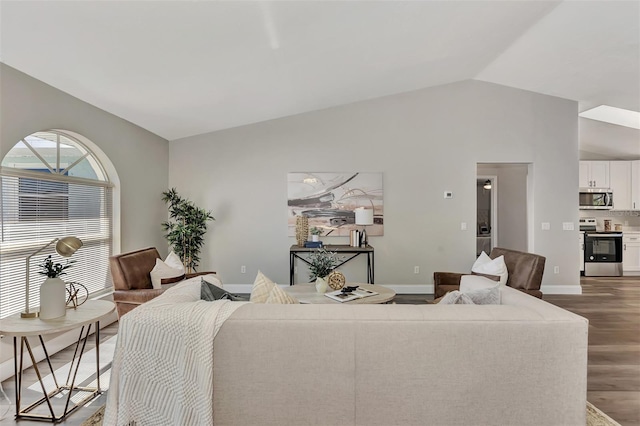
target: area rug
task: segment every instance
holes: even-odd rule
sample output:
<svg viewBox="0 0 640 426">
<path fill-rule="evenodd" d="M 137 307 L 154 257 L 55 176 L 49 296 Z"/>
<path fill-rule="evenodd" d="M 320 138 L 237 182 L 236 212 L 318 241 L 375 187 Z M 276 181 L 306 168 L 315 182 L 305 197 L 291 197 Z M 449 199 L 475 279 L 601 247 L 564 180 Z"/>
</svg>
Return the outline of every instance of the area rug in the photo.
<svg viewBox="0 0 640 426">
<path fill-rule="evenodd" d="M 105 406 L 103 405 L 93 414 L 86 420 L 80 425 L 82 426 L 102 426 L 105 409 Z"/>
<path fill-rule="evenodd" d="M 587 416 L 586 422 L 586 426 L 622 426 L 610 417 L 587 401 L 586 412 Z M 81 426 L 102 426 L 103 417 L 104 417 L 105 406 L 101 406 L 94 414 L 81 424 Z"/>
<path fill-rule="evenodd" d="M 622 426 L 610 417 L 587 401 L 587 419 L 586 426 Z"/>
</svg>

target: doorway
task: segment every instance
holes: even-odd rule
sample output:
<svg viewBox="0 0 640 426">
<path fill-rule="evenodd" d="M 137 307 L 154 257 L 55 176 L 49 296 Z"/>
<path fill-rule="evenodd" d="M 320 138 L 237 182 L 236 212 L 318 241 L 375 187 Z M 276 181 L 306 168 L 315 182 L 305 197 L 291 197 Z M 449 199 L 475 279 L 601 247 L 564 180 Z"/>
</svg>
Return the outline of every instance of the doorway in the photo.
<svg viewBox="0 0 640 426">
<path fill-rule="evenodd" d="M 476 255 L 479 256 L 483 251 L 489 255 L 493 247 L 497 246 L 497 236 L 498 232 L 497 221 L 497 217 L 498 213 L 497 208 L 497 190 L 498 178 L 494 175 L 478 175 L 476 183 L 477 205 L 476 236 Z"/>
<path fill-rule="evenodd" d="M 529 198 L 530 180 L 532 176 L 530 164 L 526 163 L 478 163 L 476 179 L 477 193 L 477 253 L 484 251 L 489 253 L 492 248 L 498 247 L 527 252 L 529 248 L 530 238 L 529 220 L 530 214 L 528 209 L 531 204 Z"/>
</svg>

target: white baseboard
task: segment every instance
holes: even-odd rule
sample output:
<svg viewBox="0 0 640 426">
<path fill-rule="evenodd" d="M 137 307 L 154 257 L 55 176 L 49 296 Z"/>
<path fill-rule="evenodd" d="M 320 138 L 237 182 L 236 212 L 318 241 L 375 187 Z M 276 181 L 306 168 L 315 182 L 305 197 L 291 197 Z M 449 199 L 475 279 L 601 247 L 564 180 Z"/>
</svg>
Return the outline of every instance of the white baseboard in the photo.
<svg viewBox="0 0 640 426">
<path fill-rule="evenodd" d="M 398 294 L 433 294 L 434 290 L 434 284 L 381 284 L 386 287 L 394 290 Z M 252 284 L 228 284 L 224 283 L 224 289 L 230 293 L 243 294 L 251 294 Z M 281 285 L 282 288 L 286 290 L 289 285 Z"/>
<path fill-rule="evenodd" d="M 544 296 L 545 294 L 553 295 L 578 295 L 582 294 L 582 287 L 579 285 L 542 285 L 540 289 Z"/>
</svg>

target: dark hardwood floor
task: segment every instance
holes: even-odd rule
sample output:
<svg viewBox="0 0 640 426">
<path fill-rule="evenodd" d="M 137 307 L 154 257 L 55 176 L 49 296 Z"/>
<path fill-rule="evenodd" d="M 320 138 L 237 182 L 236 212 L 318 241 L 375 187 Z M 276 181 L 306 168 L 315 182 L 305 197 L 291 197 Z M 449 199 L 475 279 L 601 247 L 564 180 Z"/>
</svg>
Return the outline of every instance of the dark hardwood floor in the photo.
<svg viewBox="0 0 640 426">
<path fill-rule="evenodd" d="M 624 426 L 640 425 L 640 277 L 602 278 L 581 278 L 583 295 L 545 295 L 544 300 L 585 317 L 590 320 L 588 356 L 588 390 L 587 399 L 597 407 Z M 73 414 L 63 425 L 78 425 L 93 413 L 106 399 L 104 394 L 100 401 Z M 424 304 L 427 299 L 432 299 L 433 295 L 399 295 L 394 299 L 397 304 Z M 73 348 L 68 348 L 52 356 L 54 368 L 61 367 L 70 360 Z M 101 341 L 105 342 L 117 333 L 117 322 L 101 330 Z M 0 422 L 0 426 L 37 424 L 33 422 L 15 422 L 12 411 Z M 12 378 L 1 383 L 11 399 L 14 395 L 14 383 Z M 25 378 L 26 383 L 36 383 L 36 378 L 33 369 L 28 369 Z M 92 349 L 93 339 L 88 342 L 88 349 Z M 2 409 L 6 407 L 5 400 L 1 402 Z"/>
<path fill-rule="evenodd" d="M 623 425 L 640 425 L 640 277 L 607 278 L 603 277 L 583 277 L 581 281 L 583 294 L 578 296 L 566 295 L 545 295 L 544 300 L 589 319 L 588 372 L 588 386 L 587 399 L 598 408 Z"/>
</svg>

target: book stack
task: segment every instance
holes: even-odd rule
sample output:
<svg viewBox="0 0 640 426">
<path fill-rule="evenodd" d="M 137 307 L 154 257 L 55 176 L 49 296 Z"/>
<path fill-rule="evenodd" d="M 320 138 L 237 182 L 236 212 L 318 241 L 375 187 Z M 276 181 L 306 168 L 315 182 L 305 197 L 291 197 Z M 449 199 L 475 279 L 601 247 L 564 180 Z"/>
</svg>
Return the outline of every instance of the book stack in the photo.
<svg viewBox="0 0 640 426">
<path fill-rule="evenodd" d="M 323 245 L 322 241 L 316 241 L 318 242 L 311 241 L 307 241 L 304 243 L 304 247 L 307 248 L 322 248 L 323 246 Z"/>
<path fill-rule="evenodd" d="M 362 244 L 363 234 L 361 231 L 357 230 L 351 230 L 350 233 L 350 246 L 353 247 L 360 247 Z"/>
</svg>

